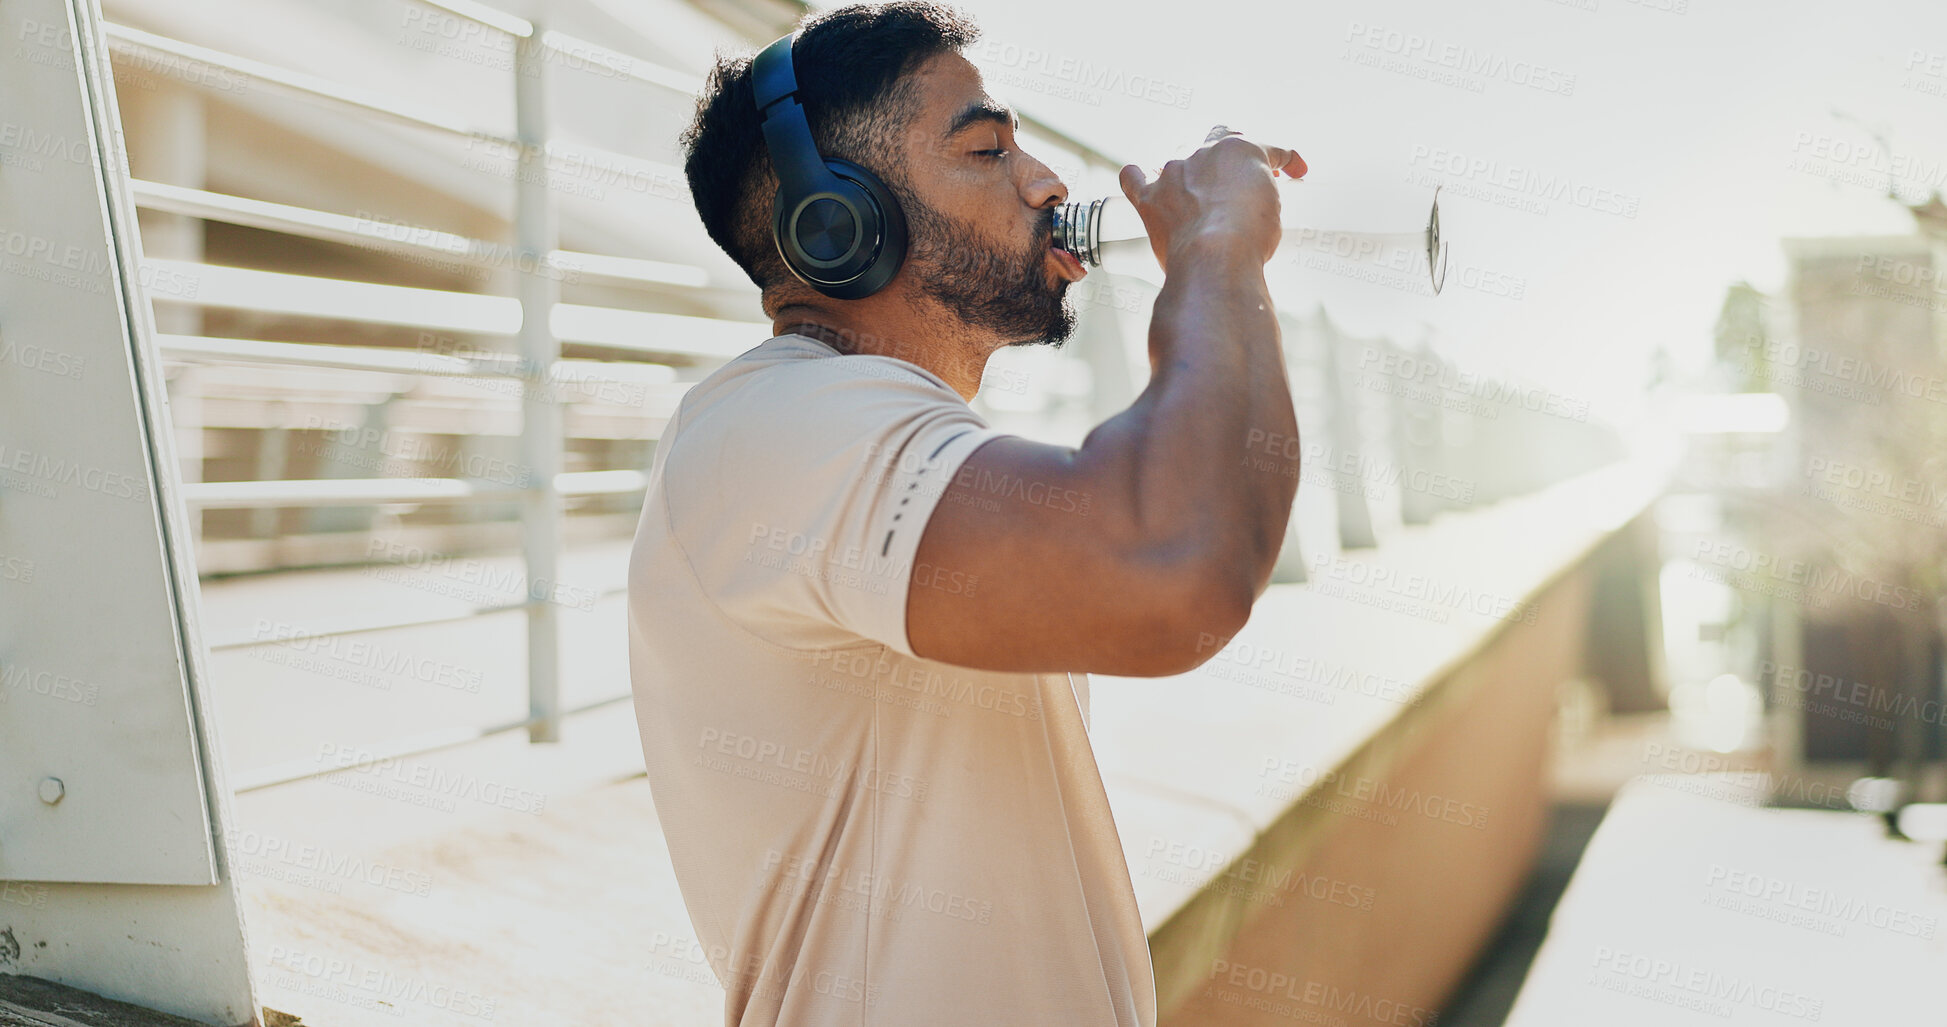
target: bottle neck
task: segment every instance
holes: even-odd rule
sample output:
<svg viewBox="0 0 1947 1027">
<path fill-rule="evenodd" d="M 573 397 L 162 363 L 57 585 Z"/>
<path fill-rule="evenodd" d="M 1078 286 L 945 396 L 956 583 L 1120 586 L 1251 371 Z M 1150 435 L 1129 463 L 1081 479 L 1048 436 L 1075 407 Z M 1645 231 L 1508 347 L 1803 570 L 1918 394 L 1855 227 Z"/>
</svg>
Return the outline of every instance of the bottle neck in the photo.
<svg viewBox="0 0 1947 1027">
<path fill-rule="evenodd" d="M 1105 231 L 1105 224 L 1109 222 L 1108 212 L 1118 203 L 1115 197 L 1105 197 L 1086 202 L 1069 202 L 1056 207 L 1054 223 L 1054 246 L 1075 256 L 1086 267 L 1094 268 L 1101 265 L 1103 244 L 1132 236 L 1117 236 L 1111 231 Z M 1136 222 L 1137 235 L 1141 235 L 1141 224 Z"/>
</svg>

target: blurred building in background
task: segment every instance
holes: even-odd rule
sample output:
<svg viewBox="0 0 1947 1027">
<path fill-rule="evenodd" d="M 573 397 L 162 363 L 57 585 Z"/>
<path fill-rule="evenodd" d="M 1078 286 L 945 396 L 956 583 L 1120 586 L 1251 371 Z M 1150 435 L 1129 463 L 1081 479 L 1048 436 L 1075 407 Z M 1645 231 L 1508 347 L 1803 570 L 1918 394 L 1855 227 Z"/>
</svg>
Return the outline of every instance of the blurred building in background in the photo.
<svg viewBox="0 0 1947 1027">
<path fill-rule="evenodd" d="M 1947 210 L 1937 195 L 1910 209 L 1916 226 L 1909 235 L 1786 239 L 1791 281 L 1782 295 L 1768 296 L 1741 284 L 1729 290 L 1717 328 L 1717 412 L 1694 435 L 1678 493 L 1664 502 L 1672 561 L 1665 574 L 1673 621 L 1669 628 L 1673 665 L 1684 677 L 1672 702 L 1719 751 L 1765 750 L 1775 769 L 1833 785 L 1798 802 L 1841 806 L 1848 784 L 1856 778 L 1901 778 L 1911 794 L 1940 795 L 1937 761 L 1942 751 L 1942 578 L 1947 570 L 1947 283 Z"/>
</svg>

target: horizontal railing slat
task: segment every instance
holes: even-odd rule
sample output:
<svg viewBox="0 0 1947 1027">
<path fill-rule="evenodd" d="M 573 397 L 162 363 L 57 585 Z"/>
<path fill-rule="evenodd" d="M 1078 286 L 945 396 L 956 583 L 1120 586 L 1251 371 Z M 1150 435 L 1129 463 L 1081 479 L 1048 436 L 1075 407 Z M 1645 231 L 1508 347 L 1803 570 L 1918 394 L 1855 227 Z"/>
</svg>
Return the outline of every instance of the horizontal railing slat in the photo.
<svg viewBox="0 0 1947 1027">
<path fill-rule="evenodd" d="M 158 334 L 157 340 L 164 357 L 328 368 L 392 373 L 491 378 L 504 376 L 504 372 L 481 361 L 449 355 L 380 349 L 373 347 L 277 342 L 184 335 Z"/>
<path fill-rule="evenodd" d="M 195 509 L 300 506 L 309 507 L 518 499 L 523 490 L 510 486 L 448 478 L 295 479 L 289 480 L 185 483 L 182 488 L 186 504 Z"/>
<path fill-rule="evenodd" d="M 558 54 L 599 66 L 607 71 L 617 71 L 640 82 L 655 85 L 691 97 L 698 95 L 705 84 L 701 78 L 555 30 L 543 32 L 541 43 Z"/>
<path fill-rule="evenodd" d="M 470 334 L 513 335 L 520 329 L 521 313 L 518 301 L 505 297 L 351 281 L 153 258 L 146 261 L 151 299 L 260 312 L 431 329 Z M 710 361 L 729 359 L 763 342 L 773 334 L 770 324 L 564 303 L 555 306 L 551 325 L 560 340 L 569 342 Z"/>
<path fill-rule="evenodd" d="M 514 137 L 505 132 L 484 128 L 448 112 L 401 102 L 380 93 L 349 86 L 316 76 L 117 24 L 106 22 L 103 26 L 112 53 L 126 55 L 159 54 L 192 64 L 220 70 L 351 109 L 379 115 L 407 124 L 465 137 L 487 140 L 512 148 L 520 145 Z M 199 76 L 177 75 L 183 81 L 197 83 Z M 149 69 L 174 73 L 177 69 L 163 65 Z"/>
<path fill-rule="evenodd" d="M 518 300 L 507 297 L 332 279 L 148 257 L 145 262 L 151 299 L 271 313 L 437 329 L 451 332 L 508 335 L 517 333 L 522 316 Z"/>
<path fill-rule="evenodd" d="M 646 311 L 563 303 L 556 305 L 553 317 L 554 332 L 563 341 L 645 353 L 685 355 L 706 360 L 729 360 L 757 346 L 775 334 L 769 323 L 733 321 Z"/>
<path fill-rule="evenodd" d="M 370 249 L 410 258 L 432 255 L 459 261 L 475 267 L 504 267 L 517 265 L 513 248 L 421 226 L 375 220 L 136 179 L 130 182 L 137 204 L 146 209 Z M 548 264 L 556 274 L 584 274 L 625 282 L 699 288 L 709 284 L 706 270 L 694 265 L 556 249 L 549 257 Z"/>
<path fill-rule="evenodd" d="M 473 0 L 411 0 L 420 6 L 437 10 L 490 27 L 514 37 L 525 38 L 532 36 L 534 29 L 532 23 L 523 18 Z"/>
<path fill-rule="evenodd" d="M 280 342 L 160 333 L 156 338 L 163 355 L 172 359 L 264 364 L 449 377 L 524 380 L 526 376 L 515 354 L 463 356 L 362 346 Z M 664 389 L 677 397 L 691 385 L 674 381 L 666 365 L 643 363 L 614 364 L 602 361 L 558 360 L 546 381 L 572 385 L 590 382 L 607 382 Z"/>
<path fill-rule="evenodd" d="M 508 484 L 453 478 L 396 478 L 290 479 L 283 480 L 185 483 L 181 488 L 186 504 L 193 509 L 223 508 L 357 506 L 404 503 L 506 501 L 520 498 L 524 490 Z M 555 476 L 556 490 L 564 496 L 583 496 L 629 494 L 647 489 L 647 474 L 636 469 L 564 472 Z"/>
</svg>

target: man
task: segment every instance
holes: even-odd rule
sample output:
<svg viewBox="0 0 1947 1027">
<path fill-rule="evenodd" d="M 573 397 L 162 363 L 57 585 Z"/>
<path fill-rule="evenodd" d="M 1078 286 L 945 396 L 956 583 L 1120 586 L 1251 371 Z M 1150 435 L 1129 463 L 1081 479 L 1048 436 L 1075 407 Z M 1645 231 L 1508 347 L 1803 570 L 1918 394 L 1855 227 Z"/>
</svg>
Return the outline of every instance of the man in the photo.
<svg viewBox="0 0 1947 1027">
<path fill-rule="evenodd" d="M 1154 1025 L 1156 999 L 1143 926 L 1086 731 L 1089 673 L 1167 676 L 1199 665 L 1242 625 L 1268 581 L 1294 498 L 1297 467 L 1247 449 L 1247 439 L 1297 434 L 1263 265 L 1278 244 L 1274 171 L 1303 174 L 1297 155 L 1228 136 L 1148 179 L 1134 166 L 1121 174 L 1169 275 L 1152 314 L 1152 381 L 1137 401 L 1072 448 L 1035 443 L 990 429 L 969 407 L 989 356 L 1005 345 L 1060 342 L 1073 328 L 1063 294 L 1084 270 L 1051 246 L 1052 213 L 1067 191 L 1050 169 L 1018 149 L 1013 118 L 961 53 L 977 31 L 958 15 L 923 3 L 839 9 L 806 22 L 788 53 L 819 154 L 855 162 L 883 179 L 906 214 L 911 248 L 885 286 L 863 298 L 835 298 L 793 277 L 772 232 L 775 172 L 747 57 L 719 61 L 686 138 L 690 186 L 709 233 L 756 281 L 777 336 L 727 364 L 688 392 L 658 448 L 629 573 L 632 674 L 649 780 L 689 915 L 726 996 L 727 1025 Z"/>
</svg>

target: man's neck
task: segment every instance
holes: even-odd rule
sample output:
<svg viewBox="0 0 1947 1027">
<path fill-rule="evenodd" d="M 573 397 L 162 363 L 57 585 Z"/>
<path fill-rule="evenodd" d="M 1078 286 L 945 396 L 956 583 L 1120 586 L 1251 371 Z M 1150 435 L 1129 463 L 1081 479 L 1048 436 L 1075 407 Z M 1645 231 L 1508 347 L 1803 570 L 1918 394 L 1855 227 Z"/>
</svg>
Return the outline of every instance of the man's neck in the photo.
<svg viewBox="0 0 1947 1027">
<path fill-rule="evenodd" d="M 953 332 L 904 325 L 885 332 L 863 330 L 840 323 L 837 319 L 811 312 L 800 305 L 781 309 L 772 326 L 775 334 L 796 334 L 815 339 L 845 354 L 878 355 L 903 360 L 928 370 L 946 382 L 964 400 L 971 402 L 978 390 L 987 360 L 1003 343 L 970 338 Z"/>
</svg>

